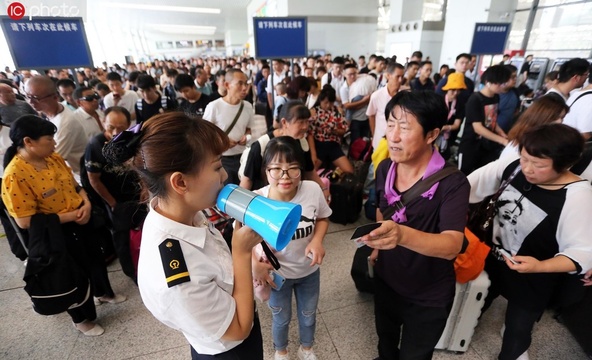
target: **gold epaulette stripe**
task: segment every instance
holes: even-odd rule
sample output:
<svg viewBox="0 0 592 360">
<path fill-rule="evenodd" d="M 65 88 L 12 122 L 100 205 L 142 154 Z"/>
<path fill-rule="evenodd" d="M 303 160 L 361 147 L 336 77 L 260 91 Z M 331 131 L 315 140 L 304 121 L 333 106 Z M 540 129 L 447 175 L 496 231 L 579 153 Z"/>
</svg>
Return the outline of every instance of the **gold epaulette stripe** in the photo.
<svg viewBox="0 0 592 360">
<path fill-rule="evenodd" d="M 167 283 L 178 279 L 180 278 L 187 277 L 189 276 L 189 272 L 185 272 L 171 276 L 166 279 Z"/>
</svg>

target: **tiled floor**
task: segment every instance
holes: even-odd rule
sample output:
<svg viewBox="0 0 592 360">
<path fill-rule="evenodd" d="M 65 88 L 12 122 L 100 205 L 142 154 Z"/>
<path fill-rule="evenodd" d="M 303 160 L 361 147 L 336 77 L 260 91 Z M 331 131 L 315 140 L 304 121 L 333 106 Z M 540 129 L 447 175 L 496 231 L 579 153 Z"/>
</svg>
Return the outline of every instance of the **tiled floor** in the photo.
<svg viewBox="0 0 592 360">
<path fill-rule="evenodd" d="M 33 312 L 26 293 L 22 289 L 23 264 L 11 254 L 5 238 L 0 238 L 0 359 L 61 359 L 141 359 L 150 360 L 173 359 L 190 359 L 189 346 L 181 334 L 161 324 L 144 308 L 136 286 L 121 271 L 117 263 L 109 267 L 112 285 L 115 291 L 127 295 L 130 300 L 117 305 L 104 304 L 97 308 L 99 322 L 106 330 L 103 336 L 92 338 L 85 337 L 74 329 L 67 314 L 44 317 Z M 359 223 L 345 226 L 331 224 L 325 240 L 327 255 L 321 270 L 321 293 L 318 313 L 315 350 L 319 359 L 369 360 L 377 356 L 372 297 L 357 292 L 349 275 L 351 261 L 355 248 L 348 240 L 356 226 L 365 221 L 360 219 Z M 530 359 L 551 359 L 572 360 L 587 359 L 580 347 L 565 328 L 546 313 L 542 320 L 534 329 L 533 342 L 529 351 Z M 468 351 L 462 355 L 441 350 L 435 352 L 434 359 L 477 360 L 495 359 L 501 345 L 500 330 L 504 312 L 504 301 L 499 298 L 481 320 L 477 327 Z M 270 333 L 270 311 L 264 304 L 259 304 L 266 359 L 274 359 Z M 295 353 L 298 345 L 297 326 L 292 326 L 290 334 L 292 359 L 296 359 Z"/>
</svg>

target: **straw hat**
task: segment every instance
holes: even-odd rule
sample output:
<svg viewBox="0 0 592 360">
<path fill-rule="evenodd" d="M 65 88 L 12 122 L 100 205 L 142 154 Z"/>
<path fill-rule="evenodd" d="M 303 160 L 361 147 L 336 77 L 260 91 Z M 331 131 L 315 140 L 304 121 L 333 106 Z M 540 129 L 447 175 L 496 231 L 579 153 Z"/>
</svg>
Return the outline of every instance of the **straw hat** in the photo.
<svg viewBox="0 0 592 360">
<path fill-rule="evenodd" d="M 446 91 L 454 89 L 467 89 L 464 78 L 465 78 L 464 74 L 455 72 L 449 75 L 448 75 L 446 84 L 442 87 L 442 90 Z"/>
</svg>

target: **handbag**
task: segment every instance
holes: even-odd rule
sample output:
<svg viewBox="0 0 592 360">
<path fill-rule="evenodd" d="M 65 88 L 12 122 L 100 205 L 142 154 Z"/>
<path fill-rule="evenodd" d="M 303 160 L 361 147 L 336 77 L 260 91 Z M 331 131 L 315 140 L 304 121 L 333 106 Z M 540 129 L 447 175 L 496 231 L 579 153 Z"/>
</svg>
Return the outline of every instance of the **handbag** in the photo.
<svg viewBox="0 0 592 360">
<path fill-rule="evenodd" d="M 519 164 L 513 171 L 507 179 L 503 181 L 496 193 L 477 204 L 471 205 L 467 223 L 467 228 L 482 241 L 490 241 L 490 235 L 492 228 L 493 219 L 495 215 L 495 211 L 496 203 L 500 196 L 510 183 L 521 170 Z"/>
<path fill-rule="evenodd" d="M 465 247 L 464 251 L 457 255 L 454 264 L 455 273 L 457 282 L 463 284 L 468 282 L 477 278 L 484 269 L 486 259 L 491 249 L 486 243 L 482 241 L 465 226 L 464 233 L 464 242 L 463 247 Z"/>
</svg>

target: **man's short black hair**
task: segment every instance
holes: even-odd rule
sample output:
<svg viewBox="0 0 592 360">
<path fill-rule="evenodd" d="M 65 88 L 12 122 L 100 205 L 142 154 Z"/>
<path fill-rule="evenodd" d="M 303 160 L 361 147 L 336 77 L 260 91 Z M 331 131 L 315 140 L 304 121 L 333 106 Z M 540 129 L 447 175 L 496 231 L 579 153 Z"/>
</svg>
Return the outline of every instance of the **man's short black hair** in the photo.
<svg viewBox="0 0 592 360">
<path fill-rule="evenodd" d="M 136 85 L 139 89 L 146 90 L 157 87 L 154 79 L 151 75 L 143 74 L 139 76 L 137 80 Z"/>
<path fill-rule="evenodd" d="M 375 63 L 382 62 L 386 62 L 386 58 L 382 56 L 376 56 L 375 59 Z"/>
<path fill-rule="evenodd" d="M 510 70 L 511 73 L 517 72 L 518 70 L 519 69 L 515 66 L 510 64 L 506 64 L 502 65 L 504 66 L 509 70 Z"/>
<path fill-rule="evenodd" d="M 349 63 L 344 66 L 344 70 L 346 70 L 352 68 L 357 69 L 357 66 L 356 65 L 352 63 Z"/>
<path fill-rule="evenodd" d="M 420 51 L 414 51 L 411 56 L 412 57 L 423 58 L 423 53 Z"/>
<path fill-rule="evenodd" d="M 107 82 L 108 81 L 117 81 L 122 82 L 122 79 L 120 75 L 116 72 L 111 72 L 106 75 Z"/>
<path fill-rule="evenodd" d="M 387 64 L 386 71 L 389 74 L 395 73 L 393 72 L 397 69 L 400 69 L 404 71 L 405 69 L 403 65 L 395 61 L 391 61 Z"/>
<path fill-rule="evenodd" d="M 505 83 L 511 78 L 512 72 L 504 65 L 494 65 L 485 70 L 482 75 L 482 82 L 485 83 L 501 84 Z"/>
<path fill-rule="evenodd" d="M 179 74 L 176 78 L 174 84 L 174 86 L 177 91 L 181 91 L 181 89 L 188 87 L 195 88 L 196 86 L 193 77 L 187 74 Z"/>
<path fill-rule="evenodd" d="M 167 69 L 166 72 L 166 76 L 170 78 L 170 77 L 174 77 L 178 75 L 179 73 L 177 69 L 171 68 L 173 69 Z"/>
<path fill-rule="evenodd" d="M 390 100 L 385 109 L 385 116 L 387 120 L 396 106 L 402 107 L 404 112 L 414 115 L 417 119 L 418 123 L 422 126 L 424 137 L 432 130 L 442 128 L 446 123 L 448 115 L 448 110 L 444 98 L 433 91 L 400 91 Z"/>
<path fill-rule="evenodd" d="M 421 61 L 423 62 L 419 63 L 419 67 L 422 68 L 424 66 L 430 64 L 428 65 L 432 65 L 432 62 L 428 60 L 424 60 L 426 61 Z"/>
<path fill-rule="evenodd" d="M 73 99 L 77 101 L 84 96 L 82 96 L 83 92 L 84 92 L 89 90 L 94 91 L 92 88 L 84 86 L 83 86 L 76 88 L 73 93 Z"/>
<path fill-rule="evenodd" d="M 109 86 L 101 82 L 100 82 L 93 86 L 97 91 L 105 91 L 110 92 Z"/>
<path fill-rule="evenodd" d="M 586 60 L 582 58 L 574 58 L 561 65 L 559 70 L 559 74 L 558 79 L 560 83 L 564 83 L 570 80 L 574 76 L 583 75 L 590 70 L 590 63 Z"/>
<path fill-rule="evenodd" d="M 138 77 L 139 77 L 141 73 L 138 71 L 133 71 L 128 74 L 128 80 L 133 83 L 135 83 L 136 82 Z"/>
<path fill-rule="evenodd" d="M 61 79 L 56 82 L 56 88 L 62 87 L 69 88 L 67 87 L 75 89 L 76 87 L 76 86 L 73 80 L 69 79 Z"/>
<path fill-rule="evenodd" d="M 88 85 L 89 87 L 93 87 L 93 88 L 98 84 L 103 82 L 101 80 L 97 78 L 93 78 L 88 81 Z"/>
<path fill-rule="evenodd" d="M 339 56 L 338 56 L 334 58 L 332 62 L 335 64 L 342 65 L 346 64 L 345 63 L 345 59 L 343 57 Z"/>
<path fill-rule="evenodd" d="M 266 64 L 262 66 L 261 69 L 261 70 L 266 69 L 270 70 L 270 66 L 267 64 Z"/>
<path fill-rule="evenodd" d="M 469 62 L 471 59 L 471 55 L 467 53 L 463 53 L 459 54 L 456 58 L 456 61 L 460 60 L 462 58 L 466 58 Z"/>
<path fill-rule="evenodd" d="M 418 67 L 420 66 L 419 62 L 415 61 L 411 61 L 407 63 L 407 69 L 408 69 L 412 66 L 418 66 Z"/>
<path fill-rule="evenodd" d="M 131 124 L 131 115 L 129 111 L 125 108 L 120 106 L 113 106 L 106 109 L 104 113 L 105 117 L 111 113 L 112 112 L 119 113 L 123 114 L 126 118 L 128 125 Z"/>
<path fill-rule="evenodd" d="M 361 55 L 360 54 L 359 59 L 364 59 L 365 61 L 365 56 L 363 55 Z"/>
</svg>

